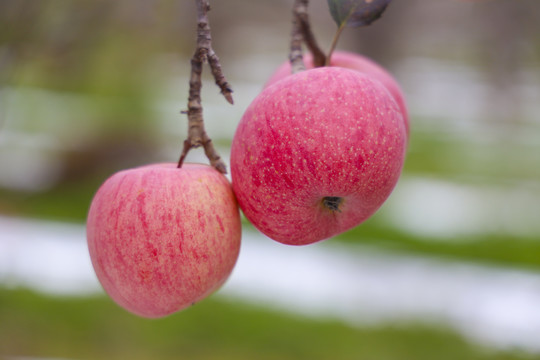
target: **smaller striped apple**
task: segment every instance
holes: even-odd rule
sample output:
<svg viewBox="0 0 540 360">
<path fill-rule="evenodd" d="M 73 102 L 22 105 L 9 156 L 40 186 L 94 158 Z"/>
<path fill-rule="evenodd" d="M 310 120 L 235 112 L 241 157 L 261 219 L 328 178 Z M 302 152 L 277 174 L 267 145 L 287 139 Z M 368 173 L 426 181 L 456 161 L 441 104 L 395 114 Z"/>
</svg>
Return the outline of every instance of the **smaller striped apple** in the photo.
<svg viewBox="0 0 540 360">
<path fill-rule="evenodd" d="M 149 318 L 163 317 L 183 309 L 204 298 L 219 288 L 229 276 L 238 258 L 240 245 L 241 229 L 238 206 L 229 181 L 220 173 L 210 166 L 199 164 L 185 164 L 179 169 L 173 164 L 156 164 L 117 172 L 106 180 L 98 190 L 92 201 L 87 218 L 87 239 L 91 260 L 98 278 L 104 289 L 115 302 L 132 313 Z"/>
</svg>

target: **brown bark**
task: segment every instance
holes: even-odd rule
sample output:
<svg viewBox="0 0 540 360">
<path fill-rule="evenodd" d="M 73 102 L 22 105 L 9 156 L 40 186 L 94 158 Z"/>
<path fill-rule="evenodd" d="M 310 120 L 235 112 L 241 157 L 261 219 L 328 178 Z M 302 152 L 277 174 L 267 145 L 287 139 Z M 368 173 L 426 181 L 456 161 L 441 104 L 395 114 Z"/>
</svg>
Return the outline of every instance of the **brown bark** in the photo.
<svg viewBox="0 0 540 360">
<path fill-rule="evenodd" d="M 293 73 L 300 71 L 305 70 L 305 65 L 304 65 L 301 45 L 304 41 L 306 45 L 313 56 L 314 67 L 324 66 L 326 62 L 326 56 L 319 46 L 311 29 L 308 13 L 308 8 L 309 0 L 295 0 L 293 8 L 293 28 L 291 36 L 290 56 L 289 57 L 291 64 Z"/>
<path fill-rule="evenodd" d="M 209 0 L 196 0 L 198 24 L 197 27 L 197 43 L 195 52 L 191 60 L 191 75 L 189 86 L 188 110 L 186 112 L 188 119 L 188 136 L 184 143 L 182 153 L 178 162 L 178 168 L 181 167 L 187 154 L 191 148 L 195 148 L 203 146 L 205 153 L 212 166 L 222 173 L 227 173 L 226 167 L 214 147 L 211 139 L 207 134 L 204 127 L 203 110 L 201 102 L 201 93 L 202 83 L 201 79 L 203 64 L 208 62 L 217 85 L 228 102 L 233 104 L 232 91 L 230 86 L 223 75 L 219 59 L 212 47 L 211 33 L 207 13 L 210 9 Z"/>
</svg>

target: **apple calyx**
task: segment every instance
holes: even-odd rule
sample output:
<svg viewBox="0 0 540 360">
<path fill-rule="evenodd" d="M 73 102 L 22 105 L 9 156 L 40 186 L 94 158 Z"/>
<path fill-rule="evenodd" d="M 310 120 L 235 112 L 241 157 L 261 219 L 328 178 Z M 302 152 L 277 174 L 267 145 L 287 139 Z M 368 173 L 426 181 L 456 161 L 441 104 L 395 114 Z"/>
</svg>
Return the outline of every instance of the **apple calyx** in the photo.
<svg viewBox="0 0 540 360">
<path fill-rule="evenodd" d="M 329 196 L 325 196 L 321 201 L 322 204 L 324 208 L 329 210 L 333 212 L 341 212 L 340 206 L 343 202 L 345 200 L 341 197 Z"/>
</svg>

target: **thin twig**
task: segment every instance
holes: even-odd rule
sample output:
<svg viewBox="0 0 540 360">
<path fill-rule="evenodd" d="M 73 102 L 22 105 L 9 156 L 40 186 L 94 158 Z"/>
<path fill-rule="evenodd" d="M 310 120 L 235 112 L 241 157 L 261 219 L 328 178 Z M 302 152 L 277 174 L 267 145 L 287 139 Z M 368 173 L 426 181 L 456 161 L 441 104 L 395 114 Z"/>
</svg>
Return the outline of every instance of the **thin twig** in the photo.
<svg viewBox="0 0 540 360">
<path fill-rule="evenodd" d="M 198 28 L 197 29 L 197 46 L 194 54 L 191 60 L 191 75 L 189 86 L 188 110 L 185 112 L 188 117 L 188 136 L 184 143 L 182 153 L 178 162 L 178 168 L 181 167 L 187 154 L 191 148 L 195 148 L 203 146 L 205 153 L 212 166 L 222 173 L 227 173 L 226 167 L 215 149 L 211 140 L 205 131 L 203 115 L 203 110 L 201 102 L 201 89 L 202 85 L 201 76 L 204 62 L 208 62 L 217 85 L 228 102 L 233 104 L 232 91 L 222 72 L 219 59 L 212 48 L 210 27 L 207 13 L 210 9 L 209 0 L 195 0 L 197 7 Z"/>
<path fill-rule="evenodd" d="M 319 46 L 312 31 L 309 19 L 308 12 L 308 4 L 309 0 L 298 0 L 295 4 L 294 9 L 294 13 L 295 17 L 299 23 L 301 33 L 304 41 L 307 47 L 313 56 L 313 62 L 315 67 L 320 67 L 325 65 L 326 61 L 326 55 Z"/>
<path fill-rule="evenodd" d="M 342 23 L 338 28 L 334 36 L 329 49 L 324 66 L 330 66 L 331 57 L 337 45 L 339 39 L 345 27 L 345 23 Z"/>
<path fill-rule="evenodd" d="M 210 47 L 207 57 L 212 73 L 215 79 L 216 85 L 220 88 L 223 95 L 230 104 L 234 103 L 232 95 L 232 89 L 226 80 L 222 72 L 221 65 L 218 57 L 212 48 Z"/>
<path fill-rule="evenodd" d="M 293 26 L 291 36 L 290 51 L 289 56 L 289 60 L 291 64 L 291 70 L 293 74 L 301 71 L 305 70 L 305 65 L 303 59 L 302 46 L 303 36 L 302 31 L 301 20 L 297 13 L 303 11 L 298 9 L 307 6 L 307 0 L 295 0 L 293 8 L 293 21 L 292 19 Z"/>
</svg>

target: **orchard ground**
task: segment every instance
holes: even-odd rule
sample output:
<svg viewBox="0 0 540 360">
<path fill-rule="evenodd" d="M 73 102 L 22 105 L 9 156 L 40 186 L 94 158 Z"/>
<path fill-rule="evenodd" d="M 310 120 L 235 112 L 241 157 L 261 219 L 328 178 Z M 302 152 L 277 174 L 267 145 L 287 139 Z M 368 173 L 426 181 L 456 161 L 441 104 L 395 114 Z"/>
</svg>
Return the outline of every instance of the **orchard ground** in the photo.
<svg viewBox="0 0 540 360">
<path fill-rule="evenodd" d="M 526 355 L 517 355 L 515 348 L 532 357 L 540 352 L 536 336 L 540 330 L 540 313 L 536 304 L 540 301 L 540 273 L 476 265 L 461 261 L 444 261 L 383 251 L 371 246 L 325 242 L 306 247 L 284 246 L 268 239 L 248 226 L 244 231 L 242 253 L 231 278 L 217 294 L 170 318 L 151 321 L 130 315 L 105 296 L 93 271 L 87 252 L 84 225 L 0 217 L 0 222 L 4 235 L 0 242 L 0 296 L 3 306 L 0 342 L 5 355 L 35 355 L 74 358 L 121 358 L 132 353 L 140 358 L 169 357 L 168 349 L 190 353 L 185 358 L 214 358 L 215 351 L 225 351 L 225 357 L 249 358 L 268 346 L 275 347 L 267 356 L 270 360 L 297 354 L 298 358 L 330 359 L 328 352 L 308 344 L 308 338 L 315 338 L 320 346 L 338 348 L 337 355 L 344 359 L 385 354 L 390 357 L 410 359 L 439 358 L 437 346 L 444 346 L 446 358 L 527 359 Z M 298 332 L 291 344 L 282 331 L 269 335 L 282 325 L 291 334 Z M 423 336 L 435 343 L 415 350 Z M 197 349 L 196 344 L 208 341 L 212 349 Z M 144 338 L 146 330 L 155 332 L 151 338 Z M 367 345 L 373 338 L 381 338 L 378 343 Z M 337 329 L 335 336 L 327 337 L 327 333 Z M 127 323 L 128 329 L 114 331 Z M 118 356 L 110 350 L 118 347 Z M 225 343 L 215 342 L 220 336 Z M 12 342 L 9 333 L 18 340 Z M 169 333 L 174 327 L 176 336 Z M 303 326 L 312 328 L 307 333 Z"/>
</svg>

